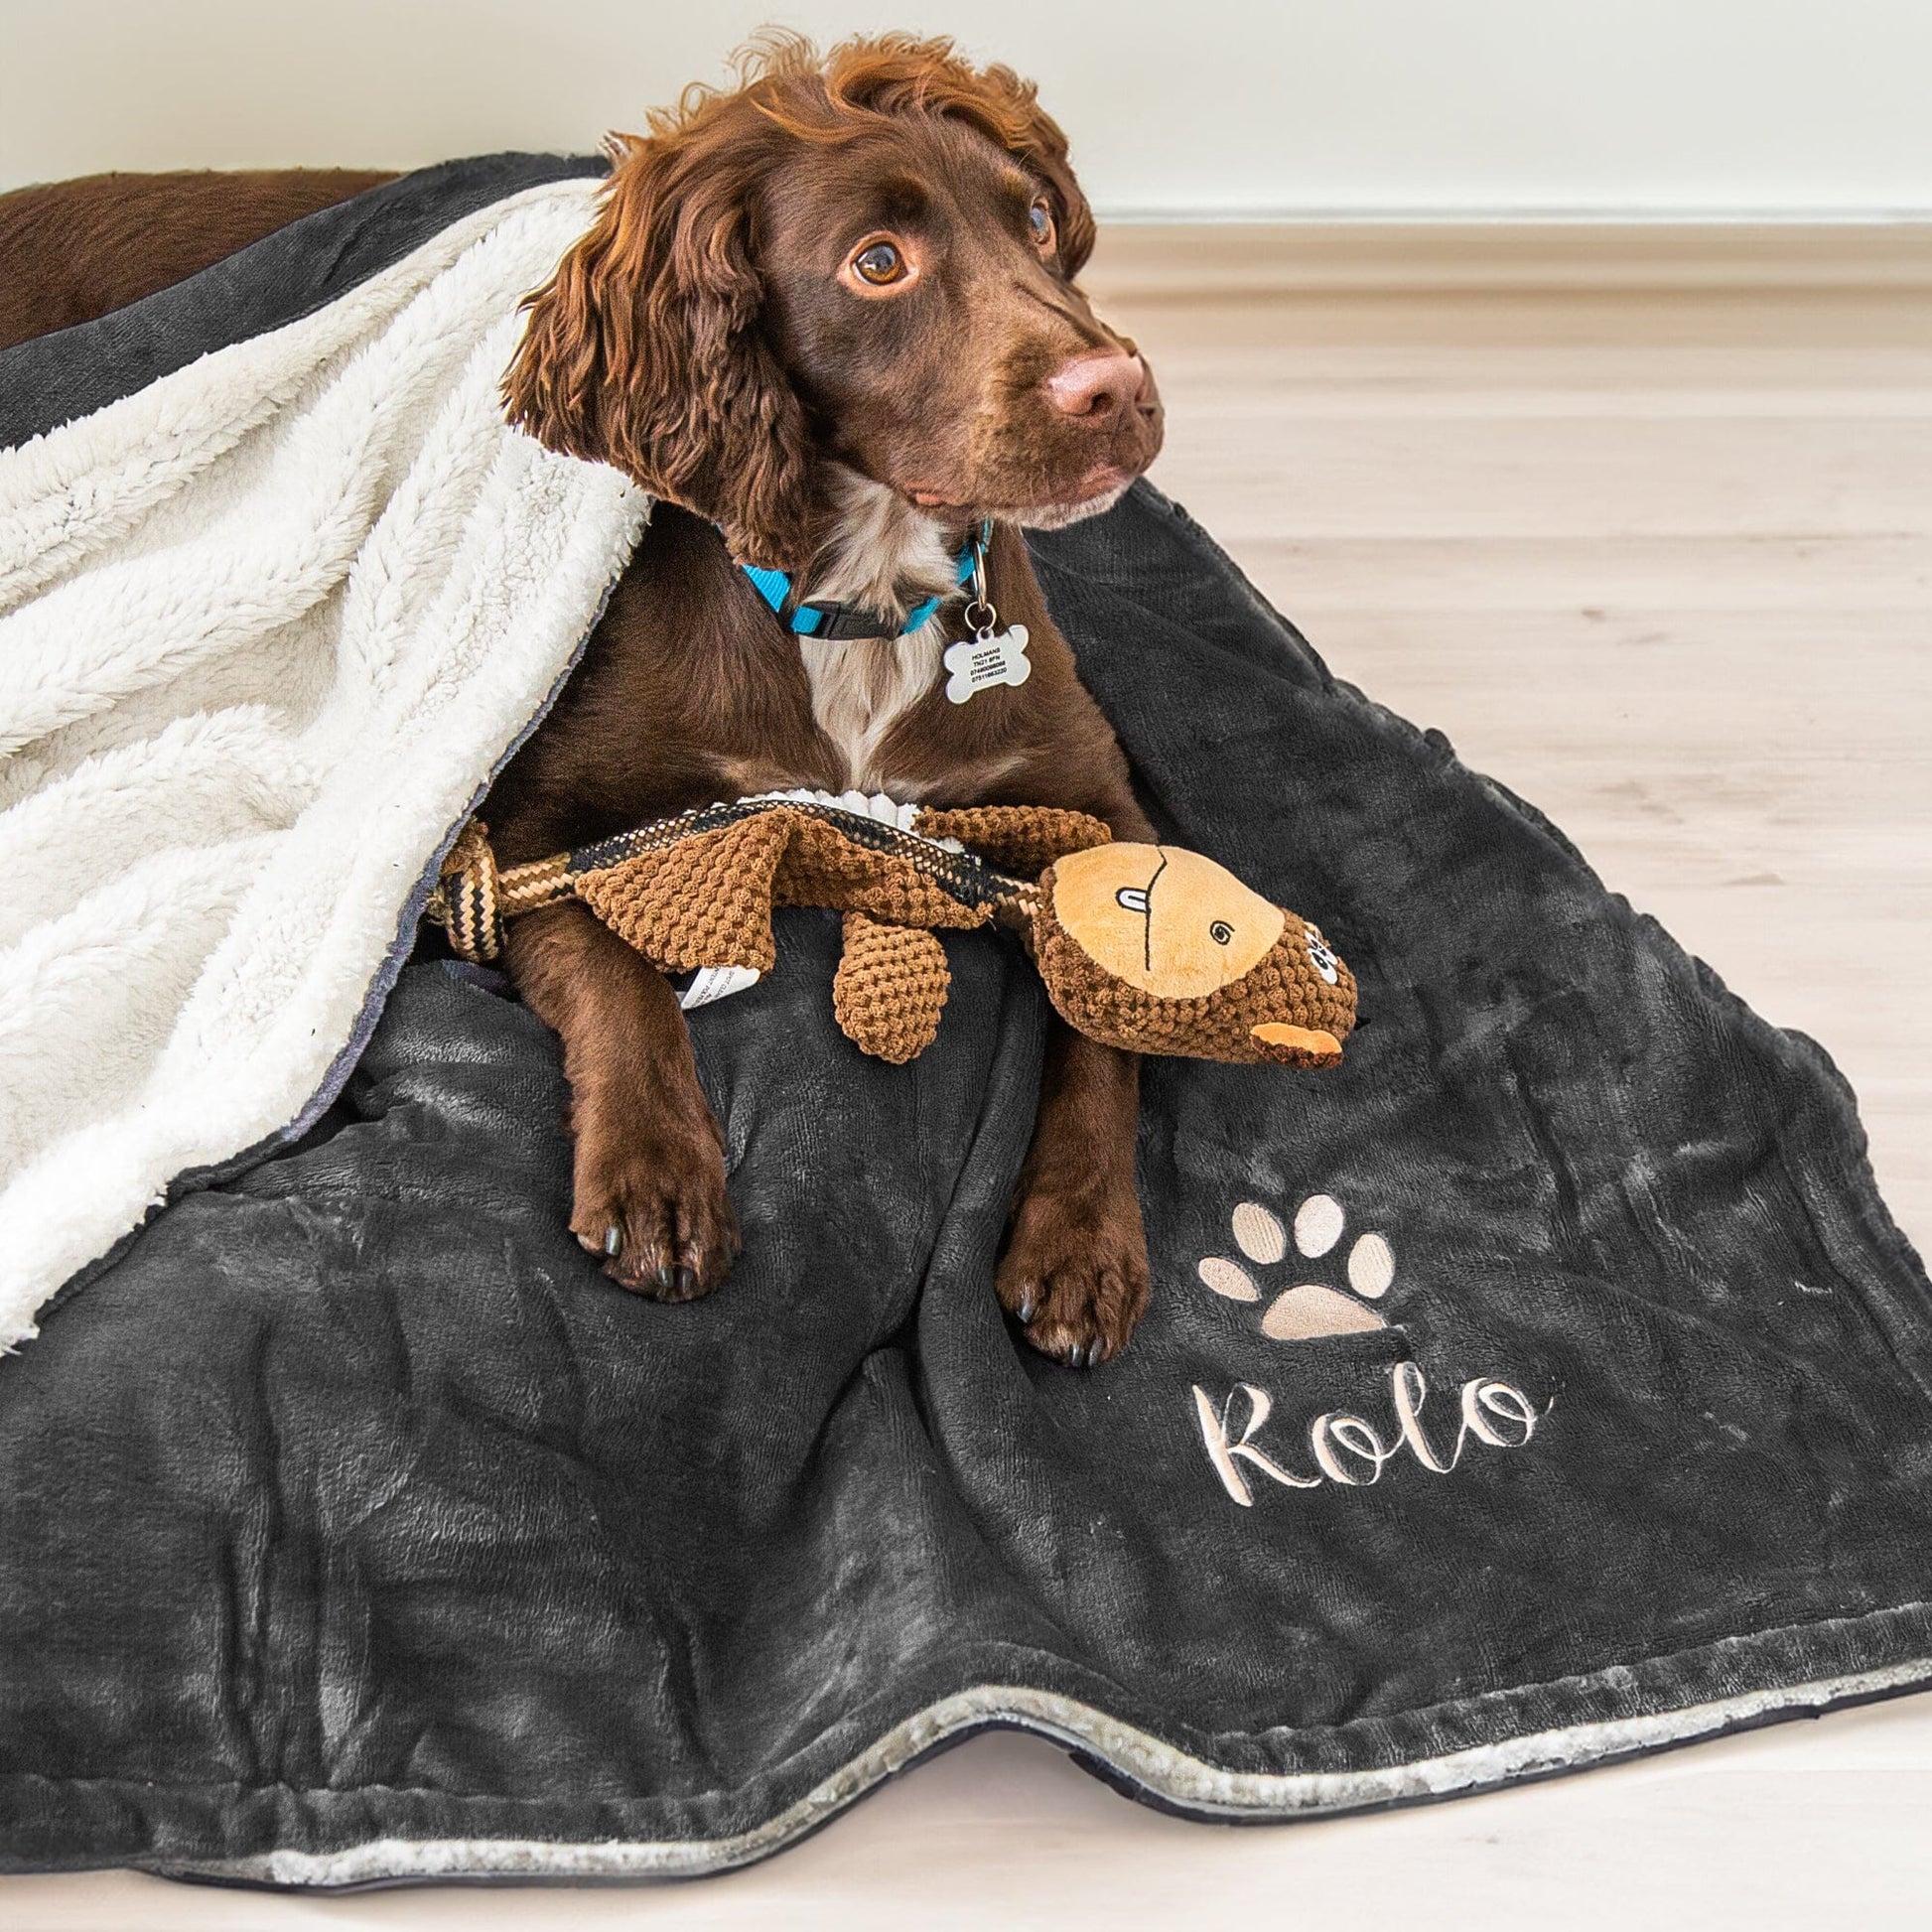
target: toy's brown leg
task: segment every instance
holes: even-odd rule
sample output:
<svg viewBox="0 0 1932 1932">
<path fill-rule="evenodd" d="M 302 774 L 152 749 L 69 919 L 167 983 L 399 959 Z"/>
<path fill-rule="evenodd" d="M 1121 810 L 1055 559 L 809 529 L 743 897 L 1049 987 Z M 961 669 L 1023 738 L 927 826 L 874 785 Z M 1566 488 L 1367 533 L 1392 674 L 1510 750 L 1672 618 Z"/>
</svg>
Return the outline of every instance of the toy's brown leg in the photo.
<svg viewBox="0 0 1932 1932">
<path fill-rule="evenodd" d="M 1034 1141 L 1016 1192 L 1007 1249 L 997 1271 L 996 1286 L 1001 1304 L 1019 1318 L 1035 1348 L 1078 1367 L 1105 1361 L 1124 1349 L 1150 1298 L 1150 1273 L 1135 1172 L 1139 1058 L 1081 1035 L 1055 1017 L 1050 1021 Z"/>
<path fill-rule="evenodd" d="M 857 911 L 844 914 L 842 956 L 834 981 L 834 1012 L 840 1028 L 864 1052 L 901 1065 L 922 1052 L 936 1035 L 951 979 L 943 946 L 933 931 L 884 924 Z"/>
<path fill-rule="evenodd" d="M 697 1078 L 686 1023 L 665 977 L 577 902 L 567 902 L 520 917 L 510 925 L 505 963 L 526 1004 L 562 1037 L 575 1143 L 573 1232 L 621 1286 L 666 1301 L 692 1300 L 723 1282 L 741 1243 L 726 1186 L 722 1138 Z"/>
</svg>

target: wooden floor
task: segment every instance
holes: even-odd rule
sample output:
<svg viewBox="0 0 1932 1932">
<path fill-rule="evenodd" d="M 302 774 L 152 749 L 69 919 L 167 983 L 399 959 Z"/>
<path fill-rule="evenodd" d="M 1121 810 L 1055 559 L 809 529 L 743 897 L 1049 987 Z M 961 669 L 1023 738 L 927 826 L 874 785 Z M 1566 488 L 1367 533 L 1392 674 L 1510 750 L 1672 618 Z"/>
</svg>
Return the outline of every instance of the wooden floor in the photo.
<svg viewBox="0 0 1932 1932">
<path fill-rule="evenodd" d="M 1109 239 L 1089 281 L 1156 361 L 1173 427 L 1157 479 L 1204 521 L 1345 678 L 1452 740 L 1462 757 L 1544 807 L 1617 891 L 1653 913 L 1768 1017 L 1820 1036 L 1862 1095 L 1879 1179 L 1908 1235 L 1932 1242 L 1932 233 L 1919 229 L 1706 232 L 1698 230 L 1125 229 Z M 1932 1696 L 1495 1796 L 1374 1818 L 1243 1832 L 1185 1824 L 1131 1806 L 1032 1740 L 984 1738 L 915 1773 L 777 1863 L 720 1880 L 653 1890 L 396 1894 L 286 1904 L 113 1876 L 0 1882 L 0 1921 L 12 1927 L 881 1927 L 1475 1924 L 1924 1927 L 1932 1917 Z"/>
<path fill-rule="evenodd" d="M 1096 277 L 1153 359 L 1171 406 L 1170 442 L 1156 478 L 1203 520 L 1339 673 L 1409 718 L 1445 730 L 1464 759 L 1537 803 L 1579 844 L 1609 886 L 1655 915 L 1763 1014 L 1823 1039 L 1861 1095 L 1880 1180 L 1907 1232 L 1932 1241 L 1932 229 L 1709 232 L 1705 230 L 1263 230 L 1126 231 Z"/>
</svg>

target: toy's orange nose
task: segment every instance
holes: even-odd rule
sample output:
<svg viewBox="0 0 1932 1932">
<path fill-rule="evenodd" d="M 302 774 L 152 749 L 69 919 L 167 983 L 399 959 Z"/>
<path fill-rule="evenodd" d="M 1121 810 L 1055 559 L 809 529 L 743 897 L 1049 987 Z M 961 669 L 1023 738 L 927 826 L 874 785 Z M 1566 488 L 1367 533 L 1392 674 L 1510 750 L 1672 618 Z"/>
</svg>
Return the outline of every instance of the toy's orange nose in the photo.
<svg viewBox="0 0 1932 1932">
<path fill-rule="evenodd" d="M 1285 1023 L 1265 1023 L 1251 1028 L 1252 1036 L 1266 1045 L 1299 1052 L 1323 1062 L 1340 1059 L 1342 1051 L 1341 1043 L 1326 1031 L 1311 1030 Z"/>
</svg>

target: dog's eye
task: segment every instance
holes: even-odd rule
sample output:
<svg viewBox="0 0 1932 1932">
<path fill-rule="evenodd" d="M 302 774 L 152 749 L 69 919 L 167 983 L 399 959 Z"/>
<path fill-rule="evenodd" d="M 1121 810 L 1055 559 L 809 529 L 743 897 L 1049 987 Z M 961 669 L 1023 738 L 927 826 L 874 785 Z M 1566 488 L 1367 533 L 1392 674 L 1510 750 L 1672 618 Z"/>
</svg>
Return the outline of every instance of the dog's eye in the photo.
<svg viewBox="0 0 1932 1932">
<path fill-rule="evenodd" d="M 1035 243 L 1042 248 L 1049 246 L 1053 240 L 1054 228 L 1051 212 L 1047 203 L 1042 200 L 1034 202 L 1029 211 L 1029 223 L 1032 236 Z"/>
<path fill-rule="evenodd" d="M 900 279 L 904 271 L 903 259 L 898 249 L 891 242 L 879 241 L 869 245 L 853 259 L 853 267 L 865 281 L 876 286 L 888 285 Z"/>
<path fill-rule="evenodd" d="M 1225 946 L 1232 942 L 1233 932 L 1231 926 L 1224 921 L 1216 920 L 1211 923 L 1209 929 L 1210 936 L 1217 945 Z"/>
</svg>

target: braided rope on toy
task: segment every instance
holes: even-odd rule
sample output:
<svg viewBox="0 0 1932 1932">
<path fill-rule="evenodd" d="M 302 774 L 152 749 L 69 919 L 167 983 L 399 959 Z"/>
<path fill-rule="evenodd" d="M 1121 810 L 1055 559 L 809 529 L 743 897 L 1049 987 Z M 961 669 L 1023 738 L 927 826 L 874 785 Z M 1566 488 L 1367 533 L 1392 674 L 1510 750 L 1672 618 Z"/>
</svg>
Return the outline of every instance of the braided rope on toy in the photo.
<svg viewBox="0 0 1932 1932">
<path fill-rule="evenodd" d="M 444 861 L 439 882 L 429 897 L 423 915 L 444 926 L 455 952 L 474 963 L 488 963 L 501 955 L 508 918 L 574 896 L 568 852 L 499 872 L 483 823 L 474 819 L 467 823 Z"/>
<path fill-rule="evenodd" d="M 1057 856 L 1111 840 L 1110 828 L 1085 814 L 1048 807 L 1013 805 L 918 811 L 909 832 L 831 802 L 777 796 L 704 806 L 569 851 L 499 871 L 483 821 L 470 820 L 451 847 L 423 915 L 444 927 L 458 956 L 479 964 L 500 958 L 509 918 L 577 896 L 581 885 L 629 861 L 766 813 L 780 811 L 825 821 L 854 844 L 903 862 L 964 907 L 984 907 L 1004 924 L 1025 924 L 1038 901 L 1035 878 Z M 1008 873 L 970 849 L 968 843 L 988 845 L 1017 870 Z"/>
</svg>

